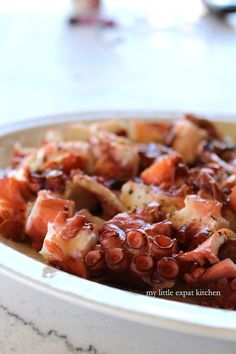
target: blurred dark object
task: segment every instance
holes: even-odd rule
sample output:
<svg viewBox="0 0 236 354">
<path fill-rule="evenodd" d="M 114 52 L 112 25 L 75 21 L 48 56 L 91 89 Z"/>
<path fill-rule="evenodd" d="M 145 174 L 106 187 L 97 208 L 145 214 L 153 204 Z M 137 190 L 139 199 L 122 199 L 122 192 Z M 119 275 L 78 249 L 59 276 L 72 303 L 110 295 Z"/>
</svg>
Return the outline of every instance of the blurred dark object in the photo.
<svg viewBox="0 0 236 354">
<path fill-rule="evenodd" d="M 113 20 L 111 19 L 104 18 L 103 14 L 101 10 L 102 6 L 102 0 L 73 0 L 74 8 L 74 13 L 69 19 L 69 24 L 73 25 L 88 26 L 110 27 L 113 27 L 115 24 Z"/>
<path fill-rule="evenodd" d="M 231 13 L 236 12 L 236 0 L 235 1 L 231 0 L 202 0 L 205 5 L 211 13 L 217 16 L 222 17 L 223 17 Z"/>
<path fill-rule="evenodd" d="M 97 25 L 103 27 L 113 27 L 116 25 L 114 21 L 113 20 L 97 18 L 89 17 L 70 17 L 69 20 L 69 24 L 73 25 L 90 26 Z"/>
</svg>

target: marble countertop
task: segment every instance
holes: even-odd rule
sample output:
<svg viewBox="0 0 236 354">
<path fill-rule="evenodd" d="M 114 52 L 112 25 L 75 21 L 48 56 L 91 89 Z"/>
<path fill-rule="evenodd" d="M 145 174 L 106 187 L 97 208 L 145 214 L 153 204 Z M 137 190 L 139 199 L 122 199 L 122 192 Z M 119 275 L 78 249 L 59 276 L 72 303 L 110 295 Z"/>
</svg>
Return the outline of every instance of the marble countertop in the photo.
<svg viewBox="0 0 236 354">
<path fill-rule="evenodd" d="M 236 114 L 236 34 L 234 25 L 220 22 L 206 13 L 199 0 L 159 1 L 148 0 L 138 2 L 133 0 L 107 0 L 105 10 L 108 14 L 118 20 L 119 25 L 112 29 L 102 29 L 70 27 L 67 21 L 72 10 L 69 0 L 11 0 L 0 2 L 0 124 L 47 115 L 85 111 L 154 109 L 205 112 L 220 114 Z M 73 353 L 114 354 L 119 353 L 119 347 L 111 348 L 95 338 L 95 329 L 87 326 L 87 332 L 80 336 L 78 341 L 72 339 L 59 325 L 64 311 L 58 315 L 55 308 L 51 309 L 51 316 L 58 319 L 56 330 L 49 322 L 46 313 L 50 307 L 51 300 L 38 296 L 43 306 L 36 307 L 37 295 L 28 295 L 34 301 L 25 300 L 22 291 L 9 280 L 0 276 L 0 353 L 35 354 Z M 234 352 L 234 344 L 230 343 L 210 346 L 202 340 L 201 353 L 220 353 L 221 349 L 228 353 Z M 127 346 L 126 354 L 134 351 L 135 343 L 131 341 Z M 32 322 L 32 314 L 35 310 L 37 320 Z M 181 346 L 172 353 L 183 353 Z M 91 330 L 91 338 L 85 335 Z M 190 342 L 188 354 L 192 353 Z M 44 301 L 50 301 L 47 308 Z M 43 307 L 43 315 L 39 310 Z M 69 324 L 68 314 L 66 318 Z"/>
<path fill-rule="evenodd" d="M 43 354 L 69 354 L 73 353 L 88 354 L 166 354 L 220 354 L 224 353 L 235 354 L 235 342 L 206 338 L 150 327 L 103 315 L 50 296 L 2 275 L 1 274 L 0 303 L 0 354 Z"/>
</svg>

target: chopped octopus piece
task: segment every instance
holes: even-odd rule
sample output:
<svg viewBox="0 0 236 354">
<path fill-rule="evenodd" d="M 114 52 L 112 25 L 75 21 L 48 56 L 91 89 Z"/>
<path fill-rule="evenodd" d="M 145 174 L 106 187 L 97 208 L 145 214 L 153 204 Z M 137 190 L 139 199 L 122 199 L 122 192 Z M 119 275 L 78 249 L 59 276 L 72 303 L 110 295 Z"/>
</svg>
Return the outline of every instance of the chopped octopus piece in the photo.
<svg viewBox="0 0 236 354">
<path fill-rule="evenodd" d="M 94 195 L 94 196 L 102 206 L 104 215 L 107 217 L 111 217 L 125 209 L 123 205 L 114 192 L 113 193 L 110 189 L 98 182 L 94 179 L 93 178 L 88 176 L 81 173 L 77 173 L 73 178 L 73 183 L 78 186 L 81 187 Z"/>
<path fill-rule="evenodd" d="M 30 172 L 36 172 L 43 171 L 47 169 L 59 169 L 63 171 L 68 174 L 72 169 L 80 168 L 86 171 L 89 171 L 93 162 L 92 155 L 90 150 L 90 146 L 88 142 L 79 141 L 79 142 L 74 141 L 66 142 L 61 141 L 59 142 L 50 142 L 46 143 L 38 149 L 34 148 L 26 152 L 18 146 L 17 151 L 15 151 L 14 163 L 16 164 L 16 156 L 18 162 L 16 166 L 17 170 L 20 169 L 26 170 Z"/>
<path fill-rule="evenodd" d="M 178 163 L 182 161 L 182 159 L 180 155 L 175 153 L 172 153 L 172 154 L 164 156 L 161 157 L 157 160 L 148 168 L 143 171 L 141 175 L 141 178 L 145 184 L 151 185 L 155 185 L 159 186 L 163 183 L 174 184 L 175 180 L 175 170 Z"/>
<path fill-rule="evenodd" d="M 143 144 L 139 143 L 140 144 L 136 144 L 139 154 L 139 170 L 142 171 L 146 169 L 152 165 L 155 161 L 156 160 L 168 153 L 170 153 L 171 150 L 167 147 L 163 145 L 158 145 L 154 143 Z"/>
<path fill-rule="evenodd" d="M 89 128 L 92 134 L 95 135 L 96 135 L 99 130 L 108 132 L 120 136 L 126 136 L 127 134 L 127 130 L 128 128 L 126 122 L 121 120 L 104 120 L 106 121 L 102 121 L 91 124 Z"/>
<path fill-rule="evenodd" d="M 121 201 L 128 209 L 141 208 L 146 204 L 150 203 L 154 201 L 160 203 L 163 214 L 177 210 L 183 208 L 184 204 L 184 199 L 182 196 L 174 195 L 170 193 L 167 193 L 161 190 L 154 186 L 149 186 L 131 181 L 128 181 L 122 186 L 120 198 Z"/>
<path fill-rule="evenodd" d="M 182 156 L 187 163 L 193 163 L 197 155 L 197 152 L 201 142 L 207 138 L 207 133 L 205 130 L 201 129 L 194 124 L 190 120 L 182 119 L 184 120 L 177 121 L 174 125 L 173 131 L 175 136 L 174 140 L 172 144 L 172 148 L 182 155 Z"/>
<path fill-rule="evenodd" d="M 98 240 L 98 234 L 96 226 L 93 224 L 86 222 L 86 218 L 82 215 L 75 214 L 73 217 L 69 218 L 69 213 L 61 211 L 57 215 L 54 221 L 48 223 L 48 230 L 43 243 L 43 246 L 40 252 L 46 261 L 47 262 L 73 274 L 86 278 L 88 277 L 88 271 L 84 259 L 89 251 L 93 250 Z"/>
<path fill-rule="evenodd" d="M 230 196 L 230 205 L 234 212 L 235 214 L 236 212 L 236 186 L 232 188 Z"/>
<path fill-rule="evenodd" d="M 148 122 L 136 120 L 132 121 L 130 121 L 129 128 L 129 138 L 133 141 L 139 143 L 148 143 L 152 142 L 164 144 L 165 142 L 171 127 L 171 124 L 162 122 L 158 123 L 152 122 Z"/>
<path fill-rule="evenodd" d="M 73 215 L 74 206 L 74 202 L 70 200 L 66 200 L 58 197 L 54 195 L 49 191 L 43 190 L 38 193 L 38 196 L 32 208 L 27 220 L 26 225 L 26 234 L 31 238 L 32 242 L 32 247 L 38 250 L 42 247 L 43 241 L 46 235 L 47 231 L 48 223 L 53 221 L 57 215 L 61 211 L 68 211 L 70 217 Z"/>
<path fill-rule="evenodd" d="M 77 141 L 75 142 L 82 141 L 86 141 L 90 138 L 91 132 L 88 125 L 87 125 L 80 123 L 70 123 L 65 127 L 56 129 L 56 128 L 47 131 L 46 134 L 44 141 L 45 143 L 52 142 L 59 142 L 63 141 L 66 142 Z"/>
<path fill-rule="evenodd" d="M 217 171 L 223 171 L 228 176 L 229 176 L 236 173 L 236 168 L 232 162 L 230 163 L 226 161 L 225 161 L 215 153 L 208 150 L 206 151 L 200 151 L 199 154 L 200 154 L 199 157 L 200 160 L 206 167 L 211 168 L 212 168 Z"/>
<path fill-rule="evenodd" d="M 133 177 L 137 174 L 138 170 L 139 162 L 139 155 L 138 148 L 126 138 L 117 136 L 114 134 L 108 133 L 103 131 L 99 131 L 96 135 L 91 138 L 91 143 L 96 162 L 93 170 L 93 174 L 104 177 L 106 179 L 114 179 L 118 181 L 123 181 Z"/>
<path fill-rule="evenodd" d="M 63 198 L 71 200 L 73 200 L 75 203 L 76 210 L 85 209 L 86 209 L 92 212 L 96 211 L 98 206 L 98 202 L 93 193 L 73 182 L 73 176 L 71 179 L 67 181 L 65 185 L 65 189 L 63 194 Z M 76 174 L 78 173 L 77 171 Z"/>
<path fill-rule="evenodd" d="M 40 169 L 60 169 L 64 171 L 67 175 L 71 170 L 80 168 L 86 171 L 90 169 L 90 166 L 93 161 L 91 161 L 92 153 L 91 155 L 90 146 L 87 142 L 71 142 L 49 143 L 44 145 L 43 150 L 44 148 L 45 161 Z"/>
<path fill-rule="evenodd" d="M 65 189 L 68 178 L 63 171 L 56 169 L 55 170 L 51 169 L 47 169 L 47 170 L 38 173 L 34 172 L 28 175 L 28 179 L 32 185 L 32 187 L 35 191 L 44 190 L 49 190 L 57 194 L 63 194 L 65 191 Z"/>
<path fill-rule="evenodd" d="M 220 134 L 217 129 L 212 122 L 200 117 L 196 116 L 192 114 L 186 114 L 185 117 L 185 119 L 191 122 L 198 127 L 206 131 L 210 137 L 217 139 L 219 139 L 221 138 Z"/>
<path fill-rule="evenodd" d="M 0 232 L 4 237 L 9 238 L 15 241 L 20 241 L 24 239 L 24 230 L 26 219 L 29 201 L 32 200 L 33 195 L 32 194 L 28 182 L 22 181 L 12 178 L 2 178 L 0 181 Z"/>
<path fill-rule="evenodd" d="M 225 278 L 236 278 L 236 265 L 231 259 L 227 258 L 213 265 L 205 271 L 205 272 L 202 279 L 206 282 L 218 279 Z"/>
<path fill-rule="evenodd" d="M 188 184 L 190 185 L 194 184 L 194 187 L 195 191 L 200 198 L 212 200 L 216 200 L 222 203 L 226 201 L 226 198 L 221 187 L 222 181 L 224 179 L 222 175 L 218 175 L 216 176 L 213 170 L 209 168 L 203 168 L 195 168 L 191 169 L 188 177 Z"/>
<path fill-rule="evenodd" d="M 26 179 L 28 164 L 28 160 L 31 161 L 31 156 L 36 156 L 37 152 L 37 148 L 31 147 L 30 148 L 24 147 L 19 143 L 15 143 L 13 150 L 12 165 L 12 169 L 8 172 L 13 173 L 15 173 L 15 175 L 21 173 Z M 39 156 L 38 162 L 36 162 L 36 166 L 38 165 L 37 164 L 42 162 L 42 160 L 39 154 L 38 158 Z M 17 170 L 14 169 L 17 168 Z"/>
<path fill-rule="evenodd" d="M 204 265 L 206 261 L 208 261 L 212 264 L 217 263 L 219 260 L 218 256 L 218 252 L 220 248 L 228 239 L 227 240 L 227 235 L 230 230 L 226 229 L 221 229 L 217 231 L 205 241 L 192 251 L 186 252 L 187 253 L 180 252 L 178 256 L 178 260 L 189 262 L 195 262 L 199 264 L 200 265 Z"/>
<path fill-rule="evenodd" d="M 42 147 L 38 148 L 40 149 L 34 148 L 27 148 L 23 147 L 19 144 L 16 144 L 14 148 L 13 154 L 12 165 L 13 169 L 9 172 L 14 175 L 16 176 L 20 174 L 25 176 L 26 179 L 28 173 L 30 172 L 34 172 L 40 170 L 42 165 L 43 165 L 45 159 L 45 155 L 44 148 Z"/>
<path fill-rule="evenodd" d="M 96 225 L 99 227 L 101 227 L 105 222 L 105 220 L 99 217 L 93 215 L 86 209 L 82 209 L 78 212 L 76 213 L 79 215 L 84 215 L 87 221 Z"/>
<path fill-rule="evenodd" d="M 209 200 L 203 199 L 195 195 L 188 195 L 185 199 L 185 207 L 182 209 L 174 212 L 169 215 L 170 220 L 171 220 L 176 228 L 180 228 L 182 225 L 187 224 L 185 225 L 194 224 L 199 226 L 199 228 L 202 226 L 208 227 L 212 231 L 216 230 L 223 227 L 228 227 L 228 221 L 222 217 L 221 213 L 222 205 L 221 203 L 215 200 Z"/>
<path fill-rule="evenodd" d="M 236 235 L 234 231 L 228 230 L 227 235 L 228 241 L 226 244 L 221 247 L 219 254 L 219 258 L 222 260 L 226 258 L 230 258 L 233 262 L 236 262 Z"/>
</svg>

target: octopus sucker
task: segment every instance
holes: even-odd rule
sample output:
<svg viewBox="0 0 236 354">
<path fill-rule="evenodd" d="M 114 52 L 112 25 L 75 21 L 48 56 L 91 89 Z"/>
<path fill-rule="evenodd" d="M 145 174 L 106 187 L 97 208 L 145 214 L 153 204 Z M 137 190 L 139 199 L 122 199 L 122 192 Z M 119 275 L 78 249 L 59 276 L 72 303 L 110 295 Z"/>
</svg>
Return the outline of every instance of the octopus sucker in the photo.
<svg viewBox="0 0 236 354">
<path fill-rule="evenodd" d="M 164 257 L 158 261 L 157 264 L 157 272 L 162 278 L 167 279 L 176 279 L 179 273 L 179 266 L 177 260 L 172 257 Z"/>
<path fill-rule="evenodd" d="M 139 255 L 134 258 L 132 264 L 131 263 L 131 268 L 132 272 L 138 276 L 144 279 L 148 276 L 149 276 L 151 272 L 154 265 L 154 262 L 152 257 L 144 254 L 145 255 Z"/>
<path fill-rule="evenodd" d="M 89 271 L 98 273 L 104 269 L 104 256 L 102 252 L 98 250 L 92 250 L 88 252 L 85 258 L 85 263 Z"/>
</svg>

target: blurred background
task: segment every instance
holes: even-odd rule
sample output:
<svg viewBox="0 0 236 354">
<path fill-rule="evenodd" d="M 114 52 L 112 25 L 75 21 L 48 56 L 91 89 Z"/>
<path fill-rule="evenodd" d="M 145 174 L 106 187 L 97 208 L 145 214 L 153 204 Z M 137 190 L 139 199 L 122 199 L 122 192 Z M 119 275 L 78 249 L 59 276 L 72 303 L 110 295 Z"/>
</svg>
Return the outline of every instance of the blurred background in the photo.
<svg viewBox="0 0 236 354">
<path fill-rule="evenodd" d="M 236 28 L 234 15 L 223 21 L 210 13 L 200 0 L 103 0 L 99 14 L 88 15 L 88 10 L 81 14 L 81 0 L 0 0 L 0 124 L 46 115 L 85 111 L 154 109 L 202 112 L 222 114 L 236 114 Z M 78 21 L 78 16 L 85 16 L 84 24 Z"/>
</svg>

